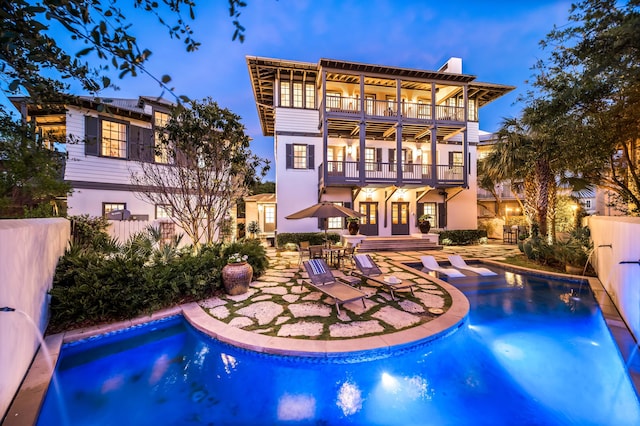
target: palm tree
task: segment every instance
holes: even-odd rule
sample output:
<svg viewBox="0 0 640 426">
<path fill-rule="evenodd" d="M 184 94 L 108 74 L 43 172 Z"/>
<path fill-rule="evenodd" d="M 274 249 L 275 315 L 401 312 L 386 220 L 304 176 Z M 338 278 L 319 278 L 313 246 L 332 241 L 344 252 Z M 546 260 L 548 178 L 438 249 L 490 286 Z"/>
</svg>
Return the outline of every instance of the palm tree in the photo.
<svg viewBox="0 0 640 426">
<path fill-rule="evenodd" d="M 527 123 L 526 116 L 521 120 L 513 118 L 506 119 L 498 133 L 498 141 L 485 159 L 485 170 L 488 176 L 497 181 L 509 179 L 522 182 L 525 195 L 524 212 L 530 224 L 536 224 L 541 234 L 553 240 L 553 227 L 549 227 L 549 214 L 553 215 L 555 208 L 555 201 L 557 190 L 555 175 L 552 165 L 553 153 L 556 145 L 541 132 L 536 132 L 534 128 Z"/>
</svg>

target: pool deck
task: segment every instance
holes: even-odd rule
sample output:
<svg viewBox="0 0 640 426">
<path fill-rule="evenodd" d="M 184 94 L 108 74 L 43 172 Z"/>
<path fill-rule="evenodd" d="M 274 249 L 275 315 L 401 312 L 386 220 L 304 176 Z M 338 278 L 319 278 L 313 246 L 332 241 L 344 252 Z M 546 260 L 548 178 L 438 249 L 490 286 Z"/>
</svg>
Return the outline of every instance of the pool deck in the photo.
<svg viewBox="0 0 640 426">
<path fill-rule="evenodd" d="M 463 294 L 449 284 L 432 275 L 404 267 L 403 263 L 420 262 L 419 256 L 429 254 L 444 262 L 449 254 L 460 254 L 467 258 L 482 259 L 490 265 L 494 261 L 519 252 L 515 245 L 489 244 L 484 246 L 461 247 L 446 247 L 438 251 L 379 252 L 372 255 L 383 271 L 413 281 L 416 297 L 409 298 L 399 291 L 394 302 L 389 294 L 379 287 L 366 285 L 362 288 L 368 295 L 363 309 L 361 301 L 345 303 L 339 317 L 330 299 L 300 282 L 308 277 L 298 265 L 298 253 L 277 253 L 272 249 L 268 250 L 271 266 L 261 278 L 253 283 L 247 294 L 238 296 L 222 296 L 165 310 L 152 315 L 107 325 L 84 328 L 47 337 L 48 356 L 40 349 L 5 419 L 5 426 L 34 424 L 42 400 L 51 380 L 51 364 L 55 365 L 62 344 L 170 316 L 181 314 L 197 329 L 224 342 L 255 351 L 287 355 L 330 357 L 370 350 L 387 351 L 395 348 L 423 343 L 453 331 L 464 323 L 470 306 Z M 636 355 L 636 344 L 615 306 L 598 280 L 592 277 L 589 282 L 613 336 L 629 369 L 637 392 L 640 387 L 640 361 Z M 358 316 L 366 314 L 369 309 L 375 312 L 367 321 L 358 321 Z M 284 301 L 297 309 L 280 310 L 276 306 Z M 450 296 L 451 304 L 442 309 L 446 296 L 443 291 Z"/>
</svg>

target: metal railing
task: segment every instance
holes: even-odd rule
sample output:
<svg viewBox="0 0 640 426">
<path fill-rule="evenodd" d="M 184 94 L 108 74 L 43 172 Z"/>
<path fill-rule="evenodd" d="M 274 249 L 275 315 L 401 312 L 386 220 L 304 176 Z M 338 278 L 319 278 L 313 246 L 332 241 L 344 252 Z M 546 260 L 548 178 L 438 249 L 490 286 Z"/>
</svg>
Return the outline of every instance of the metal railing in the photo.
<svg viewBox="0 0 640 426">
<path fill-rule="evenodd" d="M 398 181 L 398 167 L 396 163 L 384 162 L 365 162 L 363 171 L 360 168 L 360 163 L 356 161 L 327 161 L 318 167 L 319 178 L 321 185 L 325 184 L 323 175 L 325 165 L 327 168 L 327 183 L 330 184 L 352 183 L 360 180 L 361 176 L 364 177 L 365 182 L 388 182 L 390 183 Z M 401 164 L 402 172 L 402 180 L 408 182 L 413 182 L 429 184 L 433 183 L 432 168 L 432 164 L 407 163 Z M 437 165 L 437 181 L 444 183 L 462 183 L 464 180 L 464 166 Z"/>
<path fill-rule="evenodd" d="M 346 114 L 359 115 L 361 111 L 359 98 L 334 95 L 326 95 L 325 111 Z M 391 100 L 384 100 L 364 99 L 364 110 L 366 116 L 385 117 L 395 117 L 398 113 L 398 102 Z M 400 103 L 400 112 L 403 117 L 408 118 L 422 120 L 432 120 L 432 104 L 408 102 L 404 101 Z M 464 107 L 443 105 L 435 105 L 435 120 L 464 122 Z"/>
</svg>

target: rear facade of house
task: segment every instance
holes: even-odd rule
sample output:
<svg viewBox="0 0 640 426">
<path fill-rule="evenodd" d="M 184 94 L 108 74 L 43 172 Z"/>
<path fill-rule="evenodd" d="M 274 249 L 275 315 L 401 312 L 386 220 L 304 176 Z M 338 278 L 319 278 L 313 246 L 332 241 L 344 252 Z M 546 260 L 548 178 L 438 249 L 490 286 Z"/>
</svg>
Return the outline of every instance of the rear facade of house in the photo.
<svg viewBox="0 0 640 426">
<path fill-rule="evenodd" d="M 277 207 L 276 232 L 307 232 L 324 228 L 317 219 L 287 220 L 285 216 L 321 201 L 329 201 L 358 210 L 362 215 L 359 233 L 370 236 L 408 235 L 418 232 L 418 218 L 425 213 L 430 216 L 433 227 L 444 229 L 475 229 L 477 224 L 476 150 L 479 140 L 479 108 L 513 90 L 512 86 L 475 82 L 475 76 L 462 74 L 462 59 L 452 58 L 437 71 L 419 70 L 325 59 L 311 63 L 256 57 L 246 57 L 263 134 L 274 138 Z M 331 218 L 327 224 L 330 230 L 345 229 L 344 218 Z"/>
</svg>

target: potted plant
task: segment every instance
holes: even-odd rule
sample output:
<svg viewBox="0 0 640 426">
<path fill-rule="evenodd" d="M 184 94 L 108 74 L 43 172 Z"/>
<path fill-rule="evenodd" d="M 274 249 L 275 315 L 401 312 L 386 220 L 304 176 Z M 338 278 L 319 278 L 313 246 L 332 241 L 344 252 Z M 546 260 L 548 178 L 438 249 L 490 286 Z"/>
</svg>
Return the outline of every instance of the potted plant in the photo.
<svg viewBox="0 0 640 426">
<path fill-rule="evenodd" d="M 431 224 L 430 222 L 432 218 L 432 216 L 427 214 L 422 214 L 418 219 L 418 226 L 420 230 L 423 234 L 428 234 L 431 228 Z"/>
<path fill-rule="evenodd" d="M 349 217 L 345 220 L 347 220 L 347 228 L 349 232 L 350 235 L 357 235 L 359 230 L 359 218 L 357 217 Z"/>
<path fill-rule="evenodd" d="M 222 278 L 224 287 L 227 294 L 232 295 L 238 295 L 247 292 L 252 279 L 253 269 L 247 261 L 248 257 L 247 255 L 242 255 L 239 253 L 234 253 L 227 258 L 227 263 L 222 270 Z"/>
<path fill-rule="evenodd" d="M 256 235 L 260 233 L 261 231 L 258 221 L 253 221 L 249 222 L 246 228 L 246 231 L 250 233 L 252 237 L 252 238 L 256 238 Z"/>
</svg>

